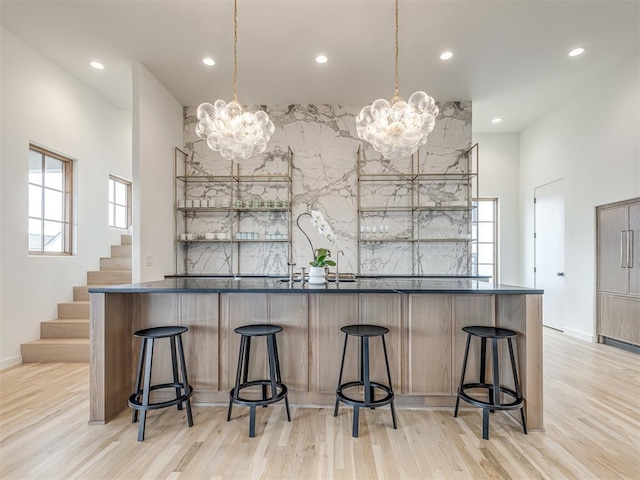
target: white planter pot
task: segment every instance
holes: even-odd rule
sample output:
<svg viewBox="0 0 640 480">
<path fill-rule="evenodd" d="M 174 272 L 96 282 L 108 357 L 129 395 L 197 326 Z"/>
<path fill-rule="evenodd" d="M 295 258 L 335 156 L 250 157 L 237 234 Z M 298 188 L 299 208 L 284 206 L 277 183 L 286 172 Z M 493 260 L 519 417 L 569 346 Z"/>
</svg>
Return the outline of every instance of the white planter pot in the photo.
<svg viewBox="0 0 640 480">
<path fill-rule="evenodd" d="M 310 267 L 309 274 L 309 281 L 308 279 L 309 284 L 315 284 L 317 285 L 326 283 L 325 272 L 324 267 Z"/>
</svg>

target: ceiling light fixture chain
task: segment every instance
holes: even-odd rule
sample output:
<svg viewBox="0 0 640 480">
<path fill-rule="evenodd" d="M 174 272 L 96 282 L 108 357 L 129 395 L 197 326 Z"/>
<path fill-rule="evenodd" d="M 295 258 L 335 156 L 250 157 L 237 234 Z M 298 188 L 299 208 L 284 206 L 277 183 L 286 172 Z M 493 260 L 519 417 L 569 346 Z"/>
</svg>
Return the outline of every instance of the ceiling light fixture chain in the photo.
<svg viewBox="0 0 640 480">
<path fill-rule="evenodd" d="M 363 108 L 356 118 L 356 127 L 358 136 L 371 144 L 374 149 L 379 152 L 387 159 L 394 159 L 408 156 L 416 152 L 420 146 L 426 144 L 428 136 L 435 126 L 435 118 L 439 115 L 439 110 L 435 103 L 434 99 L 422 91 L 417 91 L 412 94 L 407 102 L 403 101 L 399 94 L 399 1 L 395 0 L 395 86 L 394 97 L 389 101 L 382 99 L 378 99 Z"/>
<path fill-rule="evenodd" d="M 254 155 L 262 154 L 266 150 L 267 144 L 275 130 L 275 126 L 265 111 L 259 109 L 256 113 L 246 112 L 238 100 L 237 91 L 238 64 L 237 57 L 238 24 L 237 19 L 237 0 L 234 0 L 233 26 L 234 24 L 233 57 L 234 66 L 233 75 L 233 100 L 228 103 L 221 99 L 216 100 L 214 104 L 202 103 L 197 110 L 197 116 L 198 122 L 195 129 L 197 135 L 206 141 L 209 148 L 220 153 L 225 158 L 237 162 L 248 159 Z"/>
</svg>

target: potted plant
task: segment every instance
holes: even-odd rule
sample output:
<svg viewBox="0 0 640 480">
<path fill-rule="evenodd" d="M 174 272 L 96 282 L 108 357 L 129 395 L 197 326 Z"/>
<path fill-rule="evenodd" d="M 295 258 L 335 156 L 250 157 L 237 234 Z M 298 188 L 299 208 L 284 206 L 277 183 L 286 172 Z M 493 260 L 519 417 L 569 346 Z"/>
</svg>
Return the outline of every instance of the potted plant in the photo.
<svg viewBox="0 0 640 480">
<path fill-rule="evenodd" d="M 322 284 L 326 283 L 325 266 L 336 266 L 335 262 L 329 259 L 330 255 L 330 251 L 324 248 L 320 248 L 315 251 L 314 260 L 309 264 L 311 265 L 309 273 L 309 283 L 314 284 Z"/>
<path fill-rule="evenodd" d="M 311 213 L 304 212 L 297 217 L 297 225 L 309 242 L 312 251 L 313 259 L 310 263 L 309 280 L 309 284 L 322 284 L 326 283 L 325 270 L 325 266 L 336 266 L 335 262 L 329 259 L 330 255 L 330 251 L 324 248 L 314 249 L 313 245 L 309 237 L 301 227 L 299 222 L 301 217 L 306 216 L 311 216 L 311 221 L 318 229 L 319 233 L 327 238 L 332 244 L 335 243 L 336 237 L 333 231 L 320 211 L 311 211 Z"/>
</svg>

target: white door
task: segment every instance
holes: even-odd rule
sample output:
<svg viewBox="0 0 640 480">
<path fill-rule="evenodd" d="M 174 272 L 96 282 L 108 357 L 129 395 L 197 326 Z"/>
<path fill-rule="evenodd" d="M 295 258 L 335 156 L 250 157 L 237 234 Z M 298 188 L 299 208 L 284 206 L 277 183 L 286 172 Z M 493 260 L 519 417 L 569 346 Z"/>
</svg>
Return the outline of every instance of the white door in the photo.
<svg viewBox="0 0 640 480">
<path fill-rule="evenodd" d="M 565 279 L 564 264 L 564 199 L 563 180 L 562 179 L 535 188 L 535 287 L 544 289 L 543 302 L 543 325 L 560 330 L 564 330 L 564 283 Z"/>
</svg>

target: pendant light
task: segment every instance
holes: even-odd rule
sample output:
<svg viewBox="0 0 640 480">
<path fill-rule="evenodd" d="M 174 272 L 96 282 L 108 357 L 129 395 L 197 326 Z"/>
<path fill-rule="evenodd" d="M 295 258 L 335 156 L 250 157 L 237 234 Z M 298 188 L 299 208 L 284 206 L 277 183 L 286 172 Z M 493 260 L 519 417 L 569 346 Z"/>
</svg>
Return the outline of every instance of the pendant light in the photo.
<svg viewBox="0 0 640 480">
<path fill-rule="evenodd" d="M 370 142 L 374 149 L 379 152 L 387 159 L 395 159 L 413 154 L 419 147 L 427 142 L 427 136 L 433 130 L 439 110 L 435 103 L 434 99 L 421 90 L 412 94 L 406 103 L 399 95 L 399 79 L 398 68 L 399 46 L 398 38 L 399 26 L 399 15 L 398 0 L 395 0 L 395 89 L 394 96 L 389 102 L 385 99 L 378 99 L 363 108 L 356 118 L 356 127 L 358 136 L 364 140 Z"/>
<path fill-rule="evenodd" d="M 196 133 L 200 138 L 205 139 L 208 146 L 211 150 L 220 152 L 222 156 L 235 162 L 239 162 L 264 152 L 268 142 L 275 129 L 274 125 L 265 112 L 260 110 L 255 113 L 246 112 L 237 97 L 237 72 L 238 68 L 237 51 L 238 26 L 237 21 L 237 0 L 234 0 L 234 44 L 233 53 L 234 63 L 233 86 L 233 100 L 228 103 L 221 99 L 216 100 L 213 105 L 209 103 L 202 103 L 197 110 L 197 116 L 198 122 L 195 129 Z"/>
</svg>

